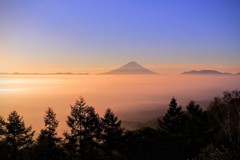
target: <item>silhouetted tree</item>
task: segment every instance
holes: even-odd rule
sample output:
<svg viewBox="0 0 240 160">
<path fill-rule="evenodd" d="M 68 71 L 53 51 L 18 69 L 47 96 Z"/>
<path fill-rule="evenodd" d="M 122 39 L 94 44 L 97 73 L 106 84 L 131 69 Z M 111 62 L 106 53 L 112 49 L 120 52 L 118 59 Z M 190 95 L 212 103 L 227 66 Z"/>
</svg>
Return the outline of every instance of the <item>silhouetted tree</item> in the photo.
<svg viewBox="0 0 240 160">
<path fill-rule="evenodd" d="M 177 105 L 177 102 L 175 98 L 172 98 L 169 105 L 169 110 L 168 108 L 167 112 L 163 118 L 158 120 L 159 124 L 159 130 L 161 134 L 165 136 L 164 138 L 166 141 L 165 145 L 164 145 L 163 149 L 165 152 L 165 159 L 173 160 L 174 159 L 179 159 L 179 160 L 183 159 L 187 159 L 187 154 L 183 151 L 186 149 L 186 145 L 184 139 L 183 140 L 184 129 L 183 125 L 185 120 L 184 112 L 182 111 L 182 107 Z"/>
<path fill-rule="evenodd" d="M 48 108 L 46 112 L 46 114 L 44 118 L 45 128 L 41 130 L 40 134 L 37 139 L 37 144 L 35 150 L 35 154 L 37 155 L 37 159 L 46 160 L 57 160 L 63 158 L 63 152 L 60 147 L 60 144 L 61 138 L 57 137 L 57 133 L 56 130 L 58 126 L 59 121 L 57 120 L 56 119 L 56 115 L 52 109 L 53 108 Z"/>
<path fill-rule="evenodd" d="M 211 144 L 205 147 L 205 148 L 200 151 L 202 152 L 198 155 L 197 159 L 202 160 L 232 160 L 234 159 L 233 155 L 229 152 L 227 148 L 225 148 L 222 146 L 221 148 L 217 148 Z"/>
<path fill-rule="evenodd" d="M 102 138 L 104 151 L 106 155 L 105 160 L 106 158 L 111 159 L 117 159 L 119 156 L 119 151 L 118 151 L 120 146 L 118 145 L 120 144 L 122 139 L 123 129 L 121 126 L 121 122 L 122 121 L 118 120 L 118 117 L 114 115 L 114 113 L 108 108 L 105 113 L 104 118 L 102 118 Z"/>
<path fill-rule="evenodd" d="M 84 119 L 85 119 L 85 109 L 87 108 L 85 100 L 84 101 L 83 97 L 80 97 L 78 101 L 77 99 L 74 106 L 71 106 L 71 111 L 70 116 L 68 116 L 67 124 L 71 129 L 70 133 L 64 133 L 65 139 L 65 146 L 68 151 L 69 155 L 69 156 L 72 160 L 79 159 L 81 160 L 81 152 L 80 147 L 82 150 L 82 142 L 81 142 L 83 138 L 82 132 Z"/>
<path fill-rule="evenodd" d="M 190 101 L 188 105 L 186 107 L 187 110 L 185 119 L 183 126 L 184 129 L 183 134 L 183 138 L 185 139 L 186 147 L 186 152 L 188 159 L 193 159 L 197 157 L 197 156 L 203 148 L 205 148 L 209 141 L 212 137 L 210 133 L 208 131 L 208 117 L 206 111 L 203 111 L 201 107 L 193 101 Z"/>
<path fill-rule="evenodd" d="M 235 155 L 234 159 L 239 159 L 240 157 L 240 105 L 240 91 L 233 91 L 231 92 L 224 92 L 224 94 L 222 98 L 218 97 L 216 97 L 209 107 L 208 110 L 209 115 L 212 117 L 212 123 L 213 123 L 211 127 L 214 128 L 218 127 L 218 131 L 215 136 L 216 137 L 216 141 L 219 146 L 223 145 L 227 148 L 228 148 L 230 152 L 234 155 Z"/>
<path fill-rule="evenodd" d="M 97 154 L 96 150 L 97 150 L 98 142 L 100 138 L 101 128 L 100 120 L 98 115 L 95 111 L 93 107 L 87 106 L 84 99 L 81 96 L 80 99 L 76 101 L 75 105 L 71 107 L 71 111 L 70 115 L 67 120 L 67 125 L 71 128 L 71 132 L 69 133 L 65 133 L 65 146 L 69 153 L 69 155 L 73 160 L 78 159 L 82 160 L 86 159 L 86 156 L 88 156 L 88 159 L 94 159 L 93 157 Z"/>
<path fill-rule="evenodd" d="M 126 159 L 127 160 L 152 160 L 165 159 L 163 153 L 164 155 L 162 148 L 164 145 L 163 139 L 157 131 L 157 130 L 147 127 L 146 128 L 142 128 L 134 131 L 126 131 L 125 136 L 124 134 L 123 140 L 121 145 L 121 149 L 122 157 Z"/>
<path fill-rule="evenodd" d="M 22 159 L 21 156 L 21 154 L 22 152 L 33 144 L 33 140 L 34 130 L 33 132 L 31 126 L 29 127 L 25 127 L 25 124 L 22 117 L 19 116 L 16 111 L 12 111 L 8 117 L 6 124 L 5 122 L 6 128 L 6 132 L 5 134 L 6 142 L 9 146 L 11 150 L 10 153 L 10 159 L 14 160 L 18 159 Z"/>
<path fill-rule="evenodd" d="M 0 116 L 0 141 L 3 141 L 5 137 L 7 131 L 6 128 L 6 123 L 4 119 L 2 119 L 4 118 Z"/>
<path fill-rule="evenodd" d="M 5 140 L 7 130 L 6 129 L 6 123 L 4 119 L 2 119 L 4 118 L 0 116 L 0 159 L 5 160 L 3 159 L 7 160 L 8 159 L 9 151 L 10 150 L 6 142 L 6 138 Z"/>
<path fill-rule="evenodd" d="M 159 127 L 161 131 L 164 131 L 170 133 L 170 134 L 173 133 L 175 134 L 179 129 L 180 128 L 182 123 L 183 123 L 183 114 L 182 107 L 177 105 L 177 102 L 175 98 L 172 98 L 169 105 L 169 109 L 168 109 L 166 114 L 165 115 L 161 121 L 159 118 L 158 123 L 159 121 Z"/>
<path fill-rule="evenodd" d="M 83 154 L 84 153 L 82 157 L 85 159 L 89 160 L 91 159 L 95 159 L 99 158 L 99 151 L 98 149 L 101 136 L 101 124 L 99 116 L 95 111 L 96 110 L 92 107 L 90 106 L 86 108 L 86 115 L 85 120 L 83 124 L 82 133 L 83 137 L 82 138 Z"/>
<path fill-rule="evenodd" d="M 182 111 L 175 98 L 171 99 L 168 110 L 162 119 L 158 119 L 158 129 L 145 127 L 132 131 L 124 131 L 121 126 L 121 122 L 110 109 L 107 109 L 103 118 L 100 118 L 93 107 L 86 105 L 85 101 L 81 96 L 71 108 L 71 112 L 67 119 L 67 124 L 70 128 L 70 132 L 64 133 L 65 138 L 63 144 L 57 134 L 58 121 L 56 118 L 56 113 L 49 107 L 44 118 L 45 127 L 41 131 L 34 144 L 33 139 L 34 132 L 31 127 L 26 127 L 22 117 L 18 115 L 16 111 L 10 113 L 6 121 L 0 115 L 0 160 L 7 160 L 33 159 L 40 160 L 95 160 L 99 159 L 108 160 L 112 159 L 121 160 L 155 160 L 159 159 L 166 160 L 175 160 L 198 159 L 202 160 L 209 159 L 217 159 L 236 160 L 240 159 L 240 91 L 233 91 L 231 92 L 224 92 L 223 97 L 216 97 L 210 104 L 206 111 L 192 100 L 186 107 L 186 111 Z"/>
</svg>

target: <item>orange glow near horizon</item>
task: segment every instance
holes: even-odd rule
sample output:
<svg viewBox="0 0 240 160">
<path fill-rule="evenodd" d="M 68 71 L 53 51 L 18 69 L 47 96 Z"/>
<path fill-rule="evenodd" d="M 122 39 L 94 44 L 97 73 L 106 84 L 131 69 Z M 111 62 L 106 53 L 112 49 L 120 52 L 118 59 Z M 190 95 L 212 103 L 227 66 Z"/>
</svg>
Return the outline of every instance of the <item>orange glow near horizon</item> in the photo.
<svg viewBox="0 0 240 160">
<path fill-rule="evenodd" d="M 124 65 L 124 63 L 119 63 L 114 65 L 112 64 L 107 64 L 95 66 L 90 66 L 92 65 L 82 63 L 82 65 L 76 66 L 69 64 L 69 65 L 58 63 L 60 64 L 53 64 L 51 65 L 43 63 L 28 60 L 28 61 L 24 60 L 20 61 L 20 60 L 15 58 L 11 58 L 11 56 L 4 55 L 0 55 L 1 56 L 0 58 L 4 60 L 1 65 L 0 68 L 0 73 L 11 73 L 15 72 L 28 73 L 50 73 L 63 72 L 82 73 L 97 74 L 107 72 L 114 69 L 118 68 L 122 65 Z M 222 72 L 227 72 L 235 74 L 240 72 L 240 66 L 235 64 L 200 64 L 190 64 L 192 63 L 186 64 L 188 63 L 182 64 L 183 63 L 176 64 L 168 63 L 164 63 L 162 64 L 143 64 L 143 66 L 155 72 L 162 74 L 179 74 L 186 71 L 195 70 L 204 70 L 202 69 L 211 70 L 216 70 Z"/>
<path fill-rule="evenodd" d="M 71 61 L 66 62 L 63 60 L 58 60 L 61 62 L 57 63 L 51 60 L 42 59 L 32 59 L 24 57 L 15 56 L 9 52 L 10 53 L 1 51 L 0 54 L 0 59 L 3 60 L 0 66 L 0 73 L 11 73 L 15 72 L 28 73 L 50 73 L 63 72 L 82 73 L 97 74 L 107 72 L 120 67 L 126 63 L 122 61 L 117 63 L 111 63 L 107 62 L 105 63 L 101 62 L 101 64 L 97 64 L 86 62 L 87 63 L 82 62 L 78 65 L 74 64 L 71 64 Z M 204 63 L 206 64 L 190 63 L 165 63 L 146 63 L 140 64 L 149 69 L 155 72 L 162 74 L 179 74 L 186 71 L 195 70 L 216 70 L 222 72 L 227 72 L 235 74 L 240 72 L 240 68 L 239 64 L 230 64 L 228 63 L 224 64 Z"/>
<path fill-rule="evenodd" d="M 27 125 L 32 124 L 34 129 L 38 132 L 43 126 L 43 117 L 47 108 L 48 107 L 52 107 L 57 114 L 60 124 L 59 129 L 60 133 L 67 129 L 65 121 L 67 116 L 70 112 L 70 104 L 74 104 L 75 100 L 80 96 L 84 97 L 88 105 L 92 105 L 101 116 L 108 107 L 112 109 L 122 119 L 128 119 L 124 113 L 137 112 L 142 112 L 154 110 L 158 110 L 159 111 L 145 117 L 141 117 L 141 120 L 148 120 L 149 118 L 153 118 L 161 114 L 161 111 L 166 110 L 170 99 L 175 96 L 180 104 L 184 105 L 191 100 L 195 100 L 198 102 L 210 101 L 215 96 L 221 96 L 222 92 L 226 90 L 232 90 L 239 89 L 240 76 L 203 76 L 199 75 L 195 76 L 185 75 L 158 75 L 146 76 L 142 75 L 136 76 L 129 75 L 125 76 L 89 75 L 78 75 L 76 76 L 1 76 L 0 81 L 0 103 L 0 115 L 7 116 L 12 110 L 16 110 L 19 114 L 23 116 Z M 140 120 L 133 116 L 132 118 L 136 120 Z"/>
</svg>

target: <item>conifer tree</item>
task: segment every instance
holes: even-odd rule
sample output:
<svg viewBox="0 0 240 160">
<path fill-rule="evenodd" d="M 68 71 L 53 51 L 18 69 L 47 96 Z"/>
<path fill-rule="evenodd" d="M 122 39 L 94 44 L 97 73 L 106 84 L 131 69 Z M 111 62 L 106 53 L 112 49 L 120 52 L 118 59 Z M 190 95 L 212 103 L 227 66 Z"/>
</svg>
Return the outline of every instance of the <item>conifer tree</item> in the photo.
<svg viewBox="0 0 240 160">
<path fill-rule="evenodd" d="M 56 130 L 58 126 L 58 120 L 56 120 L 56 115 L 52 109 L 53 108 L 48 108 L 46 112 L 46 114 L 44 118 L 45 128 L 41 130 L 39 137 L 37 138 L 36 155 L 37 153 L 39 158 L 40 156 L 42 160 L 46 160 L 50 159 L 52 160 L 56 159 L 60 159 L 61 154 L 60 149 L 60 144 L 61 138 L 57 137 L 57 132 Z"/>
<path fill-rule="evenodd" d="M 0 141 L 3 141 L 4 137 L 4 136 L 6 133 L 6 123 L 4 119 L 2 119 L 4 118 L 0 116 Z"/>
<path fill-rule="evenodd" d="M 0 159 L 8 159 L 9 149 L 7 144 L 6 143 L 6 138 L 5 140 L 6 134 L 6 123 L 4 119 L 2 119 L 4 118 L 0 116 Z"/>
<path fill-rule="evenodd" d="M 101 131 L 101 125 L 99 115 L 96 113 L 94 108 L 90 106 L 88 107 L 87 107 L 85 111 L 86 111 L 86 115 L 85 120 L 83 124 L 83 141 L 86 146 L 92 147 L 96 146 L 100 139 Z"/>
<path fill-rule="evenodd" d="M 123 132 L 123 128 L 121 128 L 121 122 L 122 121 L 118 120 L 118 117 L 114 115 L 114 113 L 108 108 L 105 113 L 104 118 L 102 118 L 102 136 L 103 146 L 106 153 L 107 154 L 109 154 L 106 156 L 111 156 L 109 157 L 114 158 L 113 152 L 117 152 L 117 151 L 119 148 L 119 144 L 121 144 L 122 136 Z"/>
<path fill-rule="evenodd" d="M 183 121 L 183 114 L 182 107 L 177 105 L 177 102 L 175 98 L 172 98 L 169 105 L 169 108 L 167 112 L 161 121 L 160 119 L 158 120 L 159 124 L 160 130 L 170 133 L 176 133 L 178 130 Z"/>
<path fill-rule="evenodd" d="M 65 133 L 65 147 L 67 148 L 69 155 L 73 160 L 78 159 L 82 160 L 87 159 L 95 159 L 91 157 L 94 157 L 97 152 L 96 151 L 101 132 L 100 127 L 101 126 L 98 114 L 95 111 L 93 107 L 87 106 L 85 101 L 81 96 L 80 99 L 76 101 L 75 105 L 71 106 L 71 112 L 67 120 L 67 124 L 71 129 L 70 133 Z"/>
<path fill-rule="evenodd" d="M 21 151 L 29 147 L 33 144 L 33 139 L 34 131 L 32 131 L 32 127 L 25 127 L 25 124 L 22 117 L 19 116 L 16 111 L 14 111 L 9 114 L 6 124 L 6 132 L 5 134 L 6 142 L 9 146 L 11 150 L 10 155 L 10 159 L 14 160 L 19 159 L 20 159 L 21 155 Z"/>
<path fill-rule="evenodd" d="M 177 159 L 181 160 L 189 158 L 186 156 L 185 149 L 185 139 L 183 138 L 184 130 L 183 123 L 185 119 L 184 112 L 182 111 L 182 107 L 177 105 L 177 102 L 175 98 L 172 98 L 169 105 L 169 108 L 166 113 L 162 120 L 158 120 L 159 122 L 159 126 L 160 132 L 163 136 L 164 134 L 164 138 L 166 141 L 163 148 L 162 148 L 167 156 L 167 159 Z"/>
<path fill-rule="evenodd" d="M 188 105 L 186 107 L 187 110 L 186 115 L 186 120 L 184 123 L 184 135 L 186 147 L 186 149 L 188 156 L 189 159 L 192 159 L 197 156 L 200 152 L 200 150 L 204 148 L 209 142 L 211 138 L 211 134 L 209 133 L 208 132 L 208 117 L 206 111 L 203 111 L 201 107 L 193 101 L 190 101 Z"/>
</svg>

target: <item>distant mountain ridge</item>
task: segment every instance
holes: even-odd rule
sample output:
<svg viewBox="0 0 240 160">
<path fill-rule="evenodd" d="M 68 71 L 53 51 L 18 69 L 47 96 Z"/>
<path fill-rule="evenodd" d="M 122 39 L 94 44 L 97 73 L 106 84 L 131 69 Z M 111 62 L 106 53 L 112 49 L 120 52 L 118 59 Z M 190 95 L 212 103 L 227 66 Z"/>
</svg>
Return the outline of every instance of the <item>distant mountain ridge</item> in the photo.
<svg viewBox="0 0 240 160">
<path fill-rule="evenodd" d="M 183 74 L 207 74 L 212 75 L 210 74 L 219 75 L 231 75 L 231 73 L 224 72 L 220 72 L 215 70 L 194 70 L 185 72 L 181 73 Z"/>
<path fill-rule="evenodd" d="M 64 72 L 49 73 L 26 73 L 18 72 L 15 72 L 11 73 L 0 73 L 0 75 L 89 75 L 89 73 L 78 73 Z"/>
<path fill-rule="evenodd" d="M 121 67 L 111 71 L 104 73 L 101 74 L 105 74 L 118 75 L 128 75 L 143 74 L 157 74 L 157 73 L 152 71 L 148 69 L 147 69 L 139 64 L 133 61 L 130 62 L 122 66 Z"/>
</svg>

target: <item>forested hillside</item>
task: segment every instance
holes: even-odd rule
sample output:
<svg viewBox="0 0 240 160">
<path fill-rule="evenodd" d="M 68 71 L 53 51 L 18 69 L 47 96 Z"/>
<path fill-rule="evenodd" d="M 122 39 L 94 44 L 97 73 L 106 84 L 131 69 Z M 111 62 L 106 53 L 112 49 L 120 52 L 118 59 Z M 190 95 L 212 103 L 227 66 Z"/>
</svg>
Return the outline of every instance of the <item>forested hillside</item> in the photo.
<svg viewBox="0 0 240 160">
<path fill-rule="evenodd" d="M 103 117 L 100 117 L 93 107 L 86 104 L 84 98 L 80 97 L 72 106 L 66 122 L 69 128 L 67 132 L 62 135 L 57 134 L 57 129 L 59 122 L 56 117 L 56 113 L 50 107 L 46 112 L 43 120 L 45 127 L 41 130 L 39 135 L 34 135 L 35 133 L 31 126 L 26 126 L 22 117 L 16 111 L 12 111 L 5 120 L 0 116 L 0 159 L 3 160 L 90 160 L 162 160 L 179 160 L 194 159 L 205 160 L 212 159 L 216 160 L 224 159 L 235 160 L 240 159 L 240 91 L 234 91 L 230 92 L 224 92 L 222 97 L 217 97 L 212 100 L 207 109 L 204 109 L 193 101 L 189 102 L 184 111 L 178 103 L 176 98 L 171 98 L 168 109 L 163 117 L 158 119 L 158 127 L 154 128 L 146 127 L 131 131 L 122 128 L 121 122 L 111 109 L 107 109 Z"/>
</svg>

